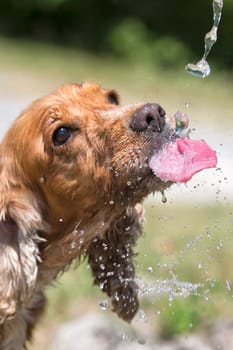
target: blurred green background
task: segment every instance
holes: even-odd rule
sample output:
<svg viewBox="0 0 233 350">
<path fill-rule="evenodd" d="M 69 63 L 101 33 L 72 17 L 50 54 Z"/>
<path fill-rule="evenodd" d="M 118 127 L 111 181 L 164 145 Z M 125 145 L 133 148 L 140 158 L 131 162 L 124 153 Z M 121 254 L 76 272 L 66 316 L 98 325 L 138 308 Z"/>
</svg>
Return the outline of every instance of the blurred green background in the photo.
<svg viewBox="0 0 233 350">
<path fill-rule="evenodd" d="M 233 284 L 232 258 L 233 244 L 232 208 L 233 200 L 233 164 L 232 160 L 233 138 L 232 100 L 233 92 L 232 74 L 233 62 L 233 4 L 232 0 L 224 0 L 223 14 L 218 34 L 218 40 L 211 52 L 208 60 L 213 70 L 209 78 L 201 79 L 190 76 L 183 70 L 188 61 L 195 62 L 202 57 L 204 47 L 203 38 L 212 25 L 212 2 L 205 0 L 186 1 L 182 0 L 155 1 L 103 0 L 99 1 L 89 0 L 82 1 L 66 0 L 11 0 L 0 3 L 0 137 L 4 133 L 10 123 L 31 100 L 47 93 L 64 82 L 92 80 L 110 88 L 114 87 L 120 92 L 122 104 L 138 101 L 155 101 L 161 104 L 169 114 L 180 109 L 186 111 L 190 116 L 192 133 L 197 138 L 205 138 L 217 152 L 220 168 L 203 172 L 187 185 L 178 186 L 167 193 L 168 203 L 162 204 L 160 195 L 156 195 L 145 202 L 146 215 L 145 232 L 137 247 L 139 254 L 136 260 L 137 274 L 143 290 L 144 283 L 154 288 L 154 292 L 141 298 L 141 307 L 149 324 L 163 337 L 168 338 L 178 334 L 206 328 L 217 320 L 232 318 Z M 92 283 L 91 273 L 84 261 L 77 270 L 70 270 L 52 287 L 47 289 L 49 304 L 46 314 L 36 333 L 35 342 L 31 349 L 46 349 L 54 329 L 61 322 L 91 312 L 110 314 L 110 310 L 103 311 L 97 304 L 106 298 Z M 196 292 L 186 293 L 182 288 L 182 282 L 188 282 L 194 285 L 200 284 Z M 155 288 L 156 283 L 167 288 L 161 293 Z"/>
<path fill-rule="evenodd" d="M 20 38 L 29 38 L 35 40 L 50 42 L 55 42 L 61 45 L 87 50 L 96 53 L 112 55 L 127 59 L 146 59 L 163 66 L 173 67 L 193 57 L 199 58 L 203 50 L 203 35 L 212 27 L 212 16 L 211 1 L 195 0 L 196 1 L 174 0 L 161 1 L 157 0 L 147 0 L 143 2 L 139 0 L 49 0 L 10 0 L 0 2 L 0 33 L 9 36 Z M 232 20 L 233 14 L 233 0 L 224 0 L 223 20 L 219 30 L 220 41 L 216 46 L 213 60 L 222 67 L 233 68 L 232 54 L 233 48 L 232 38 L 233 34 Z"/>
</svg>

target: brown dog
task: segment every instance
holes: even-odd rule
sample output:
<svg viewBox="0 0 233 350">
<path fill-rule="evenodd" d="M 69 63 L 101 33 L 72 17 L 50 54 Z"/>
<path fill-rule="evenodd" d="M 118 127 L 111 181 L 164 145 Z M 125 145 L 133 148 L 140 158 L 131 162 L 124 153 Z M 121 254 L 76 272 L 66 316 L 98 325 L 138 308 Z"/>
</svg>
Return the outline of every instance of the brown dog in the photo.
<svg viewBox="0 0 233 350">
<path fill-rule="evenodd" d="M 163 180 L 154 175 L 149 165 L 151 159 L 172 140 L 177 139 L 174 129 L 166 121 L 164 110 L 157 103 L 139 104 L 120 107 L 116 92 L 103 89 L 95 84 L 71 84 L 62 87 L 49 95 L 36 101 L 20 115 L 6 135 L 0 147 L 0 350 L 21 350 L 30 338 L 35 324 L 42 313 L 45 305 L 43 289 L 76 259 L 82 255 L 86 256 L 92 269 L 95 281 L 112 300 L 113 309 L 122 319 L 130 321 L 138 310 L 137 287 L 134 281 L 133 249 L 141 230 L 142 211 L 139 204 L 145 196 L 154 191 L 162 191 L 175 181 Z"/>
</svg>

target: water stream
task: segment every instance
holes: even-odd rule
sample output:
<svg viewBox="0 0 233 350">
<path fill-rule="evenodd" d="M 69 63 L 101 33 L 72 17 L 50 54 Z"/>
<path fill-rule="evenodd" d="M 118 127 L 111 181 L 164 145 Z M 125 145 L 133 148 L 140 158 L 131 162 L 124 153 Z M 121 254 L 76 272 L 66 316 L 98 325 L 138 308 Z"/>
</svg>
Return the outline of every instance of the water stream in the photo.
<svg viewBox="0 0 233 350">
<path fill-rule="evenodd" d="M 188 73 L 198 77 L 202 77 L 204 78 L 210 75 L 211 70 L 209 65 L 207 61 L 207 58 L 210 52 L 212 47 L 217 40 L 217 32 L 221 17 L 223 6 L 223 0 L 213 0 L 213 25 L 211 29 L 208 33 L 207 32 L 204 39 L 205 47 L 203 57 L 195 64 L 191 63 L 187 64 L 185 68 Z"/>
</svg>

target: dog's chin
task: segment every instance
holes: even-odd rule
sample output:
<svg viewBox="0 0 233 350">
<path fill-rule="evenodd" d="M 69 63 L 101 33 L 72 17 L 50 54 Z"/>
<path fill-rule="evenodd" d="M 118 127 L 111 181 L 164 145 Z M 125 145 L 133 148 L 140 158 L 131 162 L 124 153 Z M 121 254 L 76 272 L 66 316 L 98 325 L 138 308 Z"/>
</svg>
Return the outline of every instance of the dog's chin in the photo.
<svg viewBox="0 0 233 350">
<path fill-rule="evenodd" d="M 155 175 L 151 169 L 149 170 L 148 171 L 148 176 L 144 179 L 142 188 L 144 196 L 142 197 L 145 197 L 151 194 L 154 194 L 158 192 L 162 193 L 174 184 L 174 182 L 170 181 L 162 181 L 159 177 Z"/>
<path fill-rule="evenodd" d="M 171 186 L 175 182 L 169 181 L 162 181 L 159 177 L 155 175 L 151 169 L 148 163 L 148 166 L 144 166 L 143 169 L 139 173 L 138 169 L 134 172 L 132 172 L 130 177 L 125 181 L 122 187 L 118 189 L 117 194 L 116 192 L 116 197 L 120 195 L 119 202 L 128 205 L 134 205 L 139 202 L 142 202 L 148 195 L 153 194 L 157 192 L 163 192 Z M 117 188 L 117 185 L 114 187 Z"/>
</svg>

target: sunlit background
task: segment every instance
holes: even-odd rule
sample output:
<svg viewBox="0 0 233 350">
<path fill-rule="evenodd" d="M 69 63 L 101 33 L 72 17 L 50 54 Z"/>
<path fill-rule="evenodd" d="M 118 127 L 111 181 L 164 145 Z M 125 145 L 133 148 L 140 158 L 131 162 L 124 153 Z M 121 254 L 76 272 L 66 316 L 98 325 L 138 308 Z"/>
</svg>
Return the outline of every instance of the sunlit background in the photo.
<svg viewBox="0 0 233 350">
<path fill-rule="evenodd" d="M 117 346 L 108 347 L 103 345 L 94 349 L 136 349 L 139 345 L 145 349 L 155 349 L 155 343 L 162 349 L 162 344 L 171 344 L 184 335 L 205 337 L 210 349 L 233 349 L 233 337 L 214 339 L 213 334 L 217 326 L 225 331 L 233 319 L 233 272 L 232 267 L 233 245 L 233 111 L 233 24 L 233 0 L 225 0 L 217 41 L 208 58 L 212 74 L 203 80 L 186 74 L 184 67 L 189 62 L 197 62 L 204 53 L 204 34 L 211 28 L 213 19 L 212 1 L 158 0 L 137 1 L 121 0 L 20 0 L 10 0 L 0 3 L 0 134 L 1 138 L 14 119 L 32 100 L 46 94 L 61 84 L 68 82 L 96 81 L 107 88 L 114 88 L 119 91 L 122 103 L 141 101 L 160 103 L 169 115 L 181 110 L 189 115 L 192 137 L 205 140 L 216 150 L 219 162 L 217 169 L 206 170 L 196 176 L 186 185 L 175 186 L 166 193 L 167 203 L 162 203 L 161 193 L 149 198 L 145 203 L 146 214 L 145 235 L 140 239 L 137 249 L 139 254 L 136 259 L 137 273 L 141 297 L 141 309 L 132 326 L 126 326 L 111 313 L 108 301 L 92 283 L 91 274 L 85 261 L 78 270 L 67 272 L 55 287 L 48 288 L 49 307 L 36 333 L 34 342 L 29 349 L 36 350 L 89 349 L 81 339 L 91 335 L 86 331 L 103 318 L 107 320 L 108 332 L 116 332 L 121 339 Z M 77 334 L 69 333 L 67 322 L 73 320 L 77 323 Z M 87 320 L 85 331 L 79 332 L 84 326 L 81 320 Z M 57 328 L 65 323 L 68 328 Z M 67 345 L 67 336 L 73 345 Z M 189 349 L 186 344 L 182 349 Z"/>
</svg>

